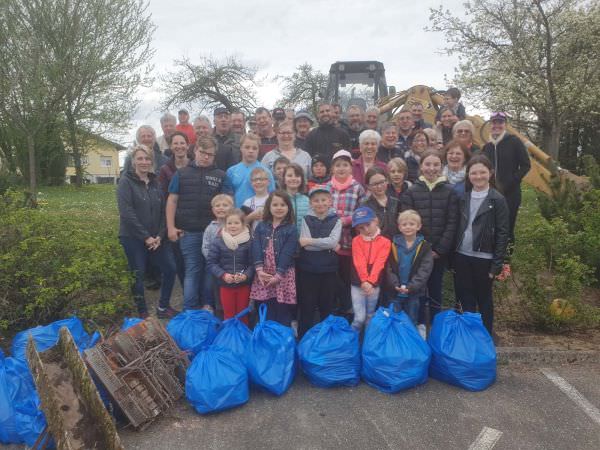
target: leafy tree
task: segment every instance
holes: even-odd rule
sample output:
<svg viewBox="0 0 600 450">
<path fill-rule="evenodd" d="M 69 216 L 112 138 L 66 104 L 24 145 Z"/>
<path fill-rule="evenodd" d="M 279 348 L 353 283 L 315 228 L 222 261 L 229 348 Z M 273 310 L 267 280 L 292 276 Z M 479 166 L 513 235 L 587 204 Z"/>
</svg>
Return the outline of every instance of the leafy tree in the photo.
<svg viewBox="0 0 600 450">
<path fill-rule="evenodd" d="M 239 109 L 248 114 L 253 114 L 257 105 L 256 90 L 257 83 L 256 78 L 258 67 L 247 65 L 233 55 L 222 59 L 210 57 L 202 57 L 199 64 L 193 63 L 188 57 L 175 61 L 176 70 L 161 78 L 167 93 L 163 106 L 167 109 L 175 105 L 196 105 L 202 110 L 223 106 L 231 110 Z"/>
<path fill-rule="evenodd" d="M 305 109 L 312 112 L 313 116 L 316 117 L 318 112 L 318 105 L 320 96 L 326 89 L 328 81 L 327 74 L 314 69 L 310 63 L 305 63 L 297 67 L 296 72 L 289 76 L 277 78 L 283 82 L 283 98 L 277 102 L 282 107 Z"/>
<path fill-rule="evenodd" d="M 459 16 L 441 8 L 431 10 L 432 31 L 442 32 L 448 43 L 446 50 L 449 54 L 458 54 L 461 58 L 454 82 L 481 105 L 490 109 L 505 109 L 521 119 L 534 121 L 540 131 L 543 148 L 556 160 L 559 155 L 559 145 L 565 120 L 598 112 L 600 84 L 600 9 L 598 0 L 536 0 L 530 1 L 474 0 L 465 4 L 466 13 Z"/>
</svg>

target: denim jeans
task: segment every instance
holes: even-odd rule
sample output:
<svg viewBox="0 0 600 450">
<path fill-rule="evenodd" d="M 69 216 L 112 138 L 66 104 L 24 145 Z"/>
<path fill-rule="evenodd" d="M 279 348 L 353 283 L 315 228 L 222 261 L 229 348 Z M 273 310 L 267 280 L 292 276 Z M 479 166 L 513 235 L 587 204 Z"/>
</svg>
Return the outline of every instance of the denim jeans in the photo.
<svg viewBox="0 0 600 450">
<path fill-rule="evenodd" d="M 371 295 L 367 296 L 359 286 L 351 285 L 351 296 L 354 315 L 354 319 L 351 326 L 356 330 L 360 332 L 364 325 L 368 325 L 375 312 L 377 306 L 380 288 L 378 287 L 374 288 Z"/>
<path fill-rule="evenodd" d="M 144 274 L 147 266 L 150 260 L 159 269 L 162 275 L 162 279 L 159 306 L 164 309 L 170 305 L 170 298 L 175 280 L 176 272 L 175 263 L 172 251 L 171 246 L 165 243 L 161 244 L 157 249 L 152 251 L 147 249 L 143 241 L 132 237 L 122 236 L 119 240 L 125 252 L 130 270 L 134 272 L 135 280 L 132 290 L 139 313 L 147 313 L 147 306 L 144 297 Z"/>
<path fill-rule="evenodd" d="M 203 289 L 203 284 L 205 272 L 205 259 L 201 252 L 203 232 L 196 232 L 184 231 L 184 234 L 180 237 L 179 243 L 184 262 L 184 267 L 185 271 L 183 292 L 184 302 L 184 309 L 190 309 L 200 306 L 200 294 Z"/>
<path fill-rule="evenodd" d="M 399 295 L 390 300 L 390 308 L 394 308 L 394 311 L 404 311 L 411 320 L 416 327 L 418 320 L 419 305 L 420 303 L 419 296 L 411 295 L 406 297 L 402 297 Z"/>
</svg>

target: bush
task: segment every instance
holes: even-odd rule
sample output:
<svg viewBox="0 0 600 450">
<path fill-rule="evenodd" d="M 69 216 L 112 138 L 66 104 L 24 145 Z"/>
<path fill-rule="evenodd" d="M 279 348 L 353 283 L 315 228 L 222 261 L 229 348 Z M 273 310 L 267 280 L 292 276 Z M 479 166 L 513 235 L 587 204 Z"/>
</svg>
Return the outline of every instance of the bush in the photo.
<svg viewBox="0 0 600 450">
<path fill-rule="evenodd" d="M 131 308 L 130 289 L 131 280 L 122 251 L 115 237 L 109 232 L 96 230 L 92 222 L 83 228 L 79 222 L 71 221 L 68 215 L 52 214 L 42 209 L 23 208 L 22 194 L 9 191 L 0 199 L 0 331 L 9 333 L 76 314 L 80 319 L 92 321 L 102 327 L 120 319 Z"/>
</svg>

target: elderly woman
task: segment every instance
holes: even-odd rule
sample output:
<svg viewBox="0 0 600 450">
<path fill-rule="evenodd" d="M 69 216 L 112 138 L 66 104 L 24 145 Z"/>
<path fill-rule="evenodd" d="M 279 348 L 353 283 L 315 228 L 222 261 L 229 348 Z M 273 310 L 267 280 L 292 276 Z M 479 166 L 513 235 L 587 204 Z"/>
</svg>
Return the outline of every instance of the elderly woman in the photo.
<svg viewBox="0 0 600 450">
<path fill-rule="evenodd" d="M 311 164 L 312 160 L 310 155 L 305 151 L 295 146 L 295 135 L 293 123 L 289 121 L 280 122 L 277 132 L 277 138 L 278 146 L 265 154 L 261 162 L 273 173 L 274 164 L 279 158 L 284 157 L 291 163 L 296 163 L 303 169 L 305 180 L 311 177 Z"/>
<path fill-rule="evenodd" d="M 372 167 L 380 167 L 385 170 L 386 168 L 386 164 L 376 159 L 377 152 L 381 139 L 380 134 L 376 131 L 368 129 L 362 132 L 359 137 L 360 157 L 352 161 L 353 178 L 362 185 L 365 186 L 365 173 Z"/>
<path fill-rule="evenodd" d="M 394 234 L 397 234 L 397 227 L 396 223 L 397 217 L 400 211 L 400 204 L 398 198 L 388 195 L 389 178 L 385 170 L 379 167 L 372 167 L 365 173 L 365 181 L 369 194 L 366 200 L 363 201 L 363 206 L 369 206 L 374 212 L 379 220 L 379 224 L 382 234 L 388 238 L 392 238 Z"/>
<path fill-rule="evenodd" d="M 404 158 L 408 168 L 408 179 L 411 183 L 416 181 L 419 175 L 419 167 L 421 155 L 429 148 L 429 139 L 424 130 L 416 130 L 412 136 L 411 149 L 405 153 Z"/>
<path fill-rule="evenodd" d="M 458 140 L 452 140 L 444 147 L 444 160 L 445 164 L 442 173 L 447 179 L 459 196 L 465 193 L 465 167 L 471 156 L 470 152 L 464 148 Z"/>
<path fill-rule="evenodd" d="M 472 154 L 479 152 L 479 147 L 473 143 L 473 138 L 475 133 L 475 129 L 471 121 L 465 119 L 457 122 L 453 125 L 452 132 L 453 140 L 456 140 L 460 143 L 461 147 Z"/>
<path fill-rule="evenodd" d="M 157 311 L 158 317 L 165 318 L 171 317 L 179 312 L 170 307 L 170 300 L 176 272 L 174 259 L 170 247 L 162 243 L 165 236 L 165 200 L 153 170 L 153 152 L 145 145 L 136 145 L 131 154 L 131 170 L 124 173 L 120 179 L 117 191 L 118 206 L 120 219 L 119 239 L 127 258 L 130 270 L 134 273 L 135 281 L 132 289 L 139 315 L 143 318 L 148 317 L 148 310 L 144 296 L 144 273 L 148 262 L 156 265 L 162 274 L 162 280 L 159 304 Z"/>
<path fill-rule="evenodd" d="M 387 122 L 382 125 L 381 130 L 382 136 L 380 144 L 377 151 L 376 159 L 386 164 L 392 159 L 396 157 L 403 157 L 402 151 L 398 143 L 398 129 L 396 123 L 392 122 Z"/>
<path fill-rule="evenodd" d="M 153 152 L 153 165 L 152 169 L 154 173 L 158 174 L 161 168 L 169 159 L 163 155 L 156 140 L 156 133 L 153 127 L 146 125 L 141 125 L 136 132 L 136 144 L 140 144 L 145 146 Z M 128 155 L 125 161 L 123 171 L 124 173 L 132 170 L 132 164 L 131 155 Z"/>
</svg>

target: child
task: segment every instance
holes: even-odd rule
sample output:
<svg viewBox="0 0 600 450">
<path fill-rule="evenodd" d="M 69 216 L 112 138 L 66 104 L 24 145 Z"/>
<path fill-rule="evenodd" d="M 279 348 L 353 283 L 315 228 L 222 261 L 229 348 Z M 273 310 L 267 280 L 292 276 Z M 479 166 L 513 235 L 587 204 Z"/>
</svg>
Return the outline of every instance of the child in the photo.
<svg viewBox="0 0 600 450">
<path fill-rule="evenodd" d="M 454 260 L 456 297 L 461 303 L 465 311 L 480 312 L 485 326 L 491 335 L 493 327 L 493 303 L 492 290 L 493 280 L 502 270 L 509 237 L 509 212 L 505 198 L 489 184 L 493 177 L 492 164 L 485 155 L 475 155 L 468 162 L 466 168 L 467 177 L 466 191 L 459 203 L 460 211 L 456 254 Z"/>
<path fill-rule="evenodd" d="M 305 179 L 304 172 L 301 166 L 295 163 L 292 163 L 285 168 L 283 184 L 284 190 L 288 193 L 291 198 L 298 231 L 300 234 L 302 220 L 308 211 L 309 209 L 309 198 L 303 193 L 305 190 Z"/>
<path fill-rule="evenodd" d="M 211 244 L 218 238 L 225 223 L 225 219 L 227 215 L 233 208 L 233 198 L 225 194 L 217 194 L 211 201 L 211 206 L 213 214 L 215 218 L 206 228 L 203 235 L 202 244 L 202 253 L 206 261 L 209 256 Z M 205 304 L 202 308 L 214 313 L 215 304 L 214 279 L 211 271 L 207 265 L 203 289 L 203 296 L 205 300 Z"/>
<path fill-rule="evenodd" d="M 244 214 L 240 209 L 230 211 L 226 214 L 224 227 L 219 237 L 212 242 L 208 259 L 208 267 L 214 277 L 218 280 L 220 287 L 219 291 L 223 312 L 223 318 L 228 319 L 234 316 L 248 306 L 250 294 L 250 283 L 255 270 L 252 264 L 250 233 L 244 222 Z M 248 324 L 247 317 L 243 317 L 243 321 Z"/>
<path fill-rule="evenodd" d="M 323 156 L 318 154 L 312 158 L 311 167 L 311 176 L 308 180 L 307 184 L 307 188 L 309 192 L 317 185 L 324 185 L 329 182 L 331 178 L 329 175 L 328 159 Z"/>
<path fill-rule="evenodd" d="M 289 159 L 284 156 L 277 158 L 273 163 L 272 170 L 276 183 L 276 189 L 284 189 L 283 178 L 285 169 L 290 163 Z"/>
<path fill-rule="evenodd" d="M 300 338 L 312 327 L 315 309 L 319 310 L 320 319 L 323 320 L 334 311 L 337 282 L 338 256 L 336 252 L 339 246 L 342 227 L 341 222 L 336 213 L 331 209 L 332 197 L 329 189 L 325 186 L 317 186 L 309 192 L 310 209 L 302 220 L 299 243 L 301 248 L 297 262 L 298 277 L 299 333 Z"/>
<path fill-rule="evenodd" d="M 444 106 L 452 110 L 459 120 L 464 120 L 466 117 L 466 111 L 464 105 L 459 101 L 461 97 L 461 93 L 459 89 L 454 87 L 450 87 L 444 95 Z M 439 122 L 441 117 L 441 110 L 439 110 L 436 115 L 436 122 Z"/>
<path fill-rule="evenodd" d="M 252 254 L 256 272 L 251 289 L 250 298 L 255 301 L 257 305 L 264 303 L 268 305 L 268 319 L 276 321 L 286 326 L 290 326 L 296 303 L 296 295 L 294 257 L 297 251 L 298 243 L 298 235 L 291 201 L 289 196 L 286 192 L 278 190 L 270 194 L 266 202 L 262 221 L 257 225 L 252 243 Z"/>
<path fill-rule="evenodd" d="M 360 332 L 364 325 L 368 325 L 376 309 L 380 291 L 380 282 L 390 251 L 391 244 L 390 240 L 382 236 L 378 224 L 378 220 L 373 210 L 368 207 L 360 207 L 355 210 L 352 216 L 352 225 L 359 233 L 352 241 L 352 261 L 351 292 L 354 315 L 352 326 L 356 331 Z"/>
<path fill-rule="evenodd" d="M 415 210 L 420 214 L 422 221 L 422 233 L 425 239 L 431 244 L 434 260 L 434 265 L 428 283 L 428 294 L 432 301 L 429 309 L 432 321 L 434 315 L 439 312 L 442 304 L 442 291 L 443 277 L 449 254 L 453 249 L 458 217 L 458 199 L 454 190 L 442 174 L 442 161 L 439 152 L 427 150 L 420 159 L 420 170 L 422 174 L 401 198 L 401 207 L 403 211 L 409 209 Z M 419 323 L 425 324 L 425 318 L 420 316 Z"/>
<path fill-rule="evenodd" d="M 431 246 L 419 232 L 421 228 L 421 217 L 415 210 L 405 210 L 398 216 L 397 225 L 400 233 L 394 236 L 389 259 L 386 268 L 386 275 L 389 292 L 390 306 L 395 306 L 396 311 L 404 311 L 416 327 L 418 323 L 419 298 L 427 294 L 427 282 L 433 268 L 433 257 Z M 421 324 L 418 330 L 425 339 L 425 327 Z"/>
<path fill-rule="evenodd" d="M 260 167 L 255 167 L 250 174 L 250 181 L 255 194 L 255 195 L 245 200 L 241 209 L 246 215 L 245 219 L 246 225 L 250 226 L 253 232 L 258 222 L 262 219 L 264 206 L 269 194 L 268 190 L 269 182 L 269 174 L 266 168 Z"/>
<path fill-rule="evenodd" d="M 338 284 L 338 291 L 337 295 L 341 314 L 350 314 L 352 305 L 350 287 L 350 279 L 352 262 L 351 251 L 351 242 L 352 214 L 366 196 L 364 188 L 352 176 L 352 165 L 351 154 L 345 150 L 338 150 L 332 158 L 332 178 L 326 185 L 332 193 L 332 206 L 341 220 L 342 226 L 342 231 L 338 253 L 339 257 Z"/>
<path fill-rule="evenodd" d="M 406 163 L 401 157 L 391 158 L 387 165 L 387 168 L 390 180 L 390 183 L 388 187 L 387 195 L 396 199 L 399 200 L 401 196 L 408 188 L 412 184 L 407 180 L 408 168 Z"/>
<path fill-rule="evenodd" d="M 251 172 L 254 168 L 259 167 L 269 170 L 258 161 L 258 157 L 260 142 L 260 137 L 251 133 L 249 133 L 242 136 L 240 142 L 240 150 L 242 158 L 241 162 L 232 166 L 227 170 L 223 190 L 227 192 L 233 192 L 235 207 L 240 208 L 243 204 L 245 200 L 255 195 L 251 184 L 250 177 Z M 267 171 L 269 178 L 268 190 L 271 191 L 275 189 L 275 183 L 271 174 Z"/>
</svg>

